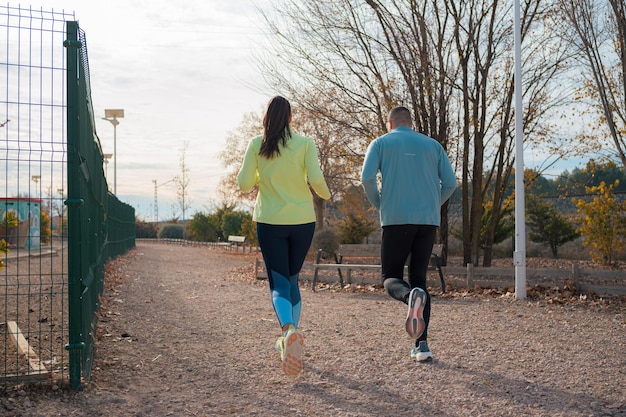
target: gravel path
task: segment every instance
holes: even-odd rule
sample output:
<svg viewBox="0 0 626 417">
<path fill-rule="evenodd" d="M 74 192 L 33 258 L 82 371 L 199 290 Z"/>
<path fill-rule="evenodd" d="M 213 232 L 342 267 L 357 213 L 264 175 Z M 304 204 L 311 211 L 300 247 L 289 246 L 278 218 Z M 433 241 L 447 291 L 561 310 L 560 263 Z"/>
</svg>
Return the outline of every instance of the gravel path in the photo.
<svg viewBox="0 0 626 417">
<path fill-rule="evenodd" d="M 509 296 L 489 297 L 461 293 L 434 297 L 429 344 L 436 358 L 431 364 L 416 363 L 408 356 L 413 343 L 403 331 L 405 307 L 372 286 L 356 291 L 311 291 L 309 285 L 302 285 L 303 311 L 301 326 L 306 345 L 304 371 L 297 379 L 284 377 L 273 343 L 280 333 L 269 300 L 267 285 L 252 278 L 252 255 L 234 254 L 214 249 L 139 243 L 135 249 L 109 266 L 92 379 L 81 392 L 49 388 L 16 388 L 0 393 L 0 416 L 365 416 L 626 416 L 626 308 L 623 303 L 577 302 L 556 303 L 550 300 L 516 300 Z"/>
</svg>

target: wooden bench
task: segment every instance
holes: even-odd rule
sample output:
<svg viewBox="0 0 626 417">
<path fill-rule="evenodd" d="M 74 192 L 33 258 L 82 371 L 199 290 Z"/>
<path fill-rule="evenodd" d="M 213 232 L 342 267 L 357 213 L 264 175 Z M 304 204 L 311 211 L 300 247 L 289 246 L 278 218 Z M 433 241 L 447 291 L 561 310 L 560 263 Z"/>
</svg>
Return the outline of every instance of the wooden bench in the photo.
<svg viewBox="0 0 626 417">
<path fill-rule="evenodd" d="M 319 270 L 328 269 L 337 269 L 339 275 L 340 285 L 343 289 L 344 283 L 342 270 L 346 270 L 346 277 L 348 284 L 351 284 L 351 270 L 380 270 L 381 244 L 342 244 L 334 257 L 336 262 L 326 264 L 320 263 L 323 252 L 319 250 L 313 267 L 314 273 L 312 284 L 313 292 L 315 289 Z M 445 292 L 445 282 L 442 270 L 442 258 L 443 244 L 434 244 L 431 256 L 431 264 L 438 272 L 441 284 L 442 292 Z M 364 264 L 358 263 L 344 263 L 345 259 L 360 258 L 370 262 Z M 409 269 L 405 265 L 405 270 Z"/>
<path fill-rule="evenodd" d="M 230 235 L 229 237 L 228 235 L 228 241 L 232 249 L 232 247 L 233 247 L 237 248 L 245 243 L 246 238 L 247 237 L 243 236 Z M 245 253 L 245 248 L 244 251 Z"/>
</svg>

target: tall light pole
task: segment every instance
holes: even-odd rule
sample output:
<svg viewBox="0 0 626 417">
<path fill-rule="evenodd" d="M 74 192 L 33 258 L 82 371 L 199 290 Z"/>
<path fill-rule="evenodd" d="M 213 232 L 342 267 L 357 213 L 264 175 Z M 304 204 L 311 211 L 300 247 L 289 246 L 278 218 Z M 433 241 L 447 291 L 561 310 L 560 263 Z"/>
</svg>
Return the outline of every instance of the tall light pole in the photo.
<svg viewBox="0 0 626 417">
<path fill-rule="evenodd" d="M 58 213 L 57 220 L 57 226 L 58 228 L 57 233 L 60 233 L 60 235 L 63 235 L 64 211 L 64 204 L 63 200 L 64 196 L 64 190 L 63 188 L 59 188 L 58 187 L 57 192 L 60 196 L 60 201 L 57 206 Z"/>
<path fill-rule="evenodd" d="M 111 160 L 112 154 L 110 153 L 106 153 L 104 154 L 103 155 L 103 161 L 105 165 L 105 176 L 107 179 L 108 182 L 108 165 L 110 158 Z"/>
<path fill-rule="evenodd" d="M 35 182 L 36 186 L 36 197 L 39 198 L 39 190 L 38 183 L 41 177 L 40 175 L 32 175 L 31 179 Z"/>
<path fill-rule="evenodd" d="M 521 56 L 521 35 L 520 0 L 514 0 L 514 59 L 515 63 L 514 74 L 515 112 L 515 250 L 514 255 L 515 277 L 515 294 L 517 299 L 525 299 L 527 295 L 526 290 L 526 234 L 525 211 L 524 171 L 523 144 L 523 102 Z"/>
<path fill-rule="evenodd" d="M 105 109 L 105 117 L 101 119 L 109 121 L 113 125 L 114 129 L 114 150 L 113 154 L 114 162 L 114 194 L 117 195 L 117 171 L 116 167 L 117 163 L 116 150 L 116 128 L 119 123 L 118 118 L 124 118 L 124 109 Z"/>
</svg>

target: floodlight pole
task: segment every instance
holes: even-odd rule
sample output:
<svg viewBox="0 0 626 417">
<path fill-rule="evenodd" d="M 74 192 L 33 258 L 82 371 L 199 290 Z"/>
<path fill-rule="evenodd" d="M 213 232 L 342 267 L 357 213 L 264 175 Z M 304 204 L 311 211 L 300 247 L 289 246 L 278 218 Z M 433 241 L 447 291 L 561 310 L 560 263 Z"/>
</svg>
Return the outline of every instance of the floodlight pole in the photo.
<svg viewBox="0 0 626 417">
<path fill-rule="evenodd" d="M 119 123 L 118 118 L 124 118 L 124 109 L 105 109 L 105 116 L 101 119 L 109 121 L 113 125 L 114 129 L 114 149 L 113 153 L 114 163 L 114 194 L 117 195 L 117 168 L 116 170 L 117 163 L 116 140 L 116 128 Z"/>
<path fill-rule="evenodd" d="M 31 179 L 35 182 L 36 186 L 36 197 L 39 198 L 39 188 L 38 184 L 41 177 L 40 175 L 32 175 Z"/>
<path fill-rule="evenodd" d="M 515 250 L 514 254 L 515 276 L 515 293 L 517 299 L 526 299 L 526 242 L 525 209 L 524 168 L 523 145 L 523 101 L 521 59 L 521 36 L 520 13 L 520 0 L 514 0 L 514 54 L 515 66 L 514 81 L 515 103 Z"/>
<path fill-rule="evenodd" d="M 105 175 L 107 178 L 108 181 L 108 165 L 109 161 L 113 155 L 110 153 L 104 153 L 103 156 L 105 167 Z"/>
<path fill-rule="evenodd" d="M 114 129 L 114 149 L 113 153 L 114 165 L 114 194 L 117 195 L 117 167 L 116 169 L 117 164 L 116 139 L 116 128 L 119 123 L 119 122 L 115 116 L 113 119 L 104 119 L 107 120 L 113 125 Z"/>
</svg>

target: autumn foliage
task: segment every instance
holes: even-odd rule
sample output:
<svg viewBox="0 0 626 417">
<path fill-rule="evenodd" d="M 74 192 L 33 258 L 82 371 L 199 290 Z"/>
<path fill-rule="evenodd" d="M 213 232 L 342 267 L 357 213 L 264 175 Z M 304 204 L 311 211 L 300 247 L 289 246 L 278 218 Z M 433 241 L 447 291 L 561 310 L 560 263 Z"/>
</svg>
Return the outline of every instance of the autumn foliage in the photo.
<svg viewBox="0 0 626 417">
<path fill-rule="evenodd" d="M 626 202 L 618 202 L 613 195 L 613 189 L 619 185 L 617 179 L 611 186 L 602 181 L 598 186 L 586 187 L 587 194 L 595 194 L 592 200 L 574 199 L 578 212 L 580 225 L 578 229 L 583 238 L 583 245 L 590 248 L 590 253 L 593 260 L 608 264 L 612 263 L 615 259 L 616 252 L 624 248 L 626 236 Z"/>
</svg>

